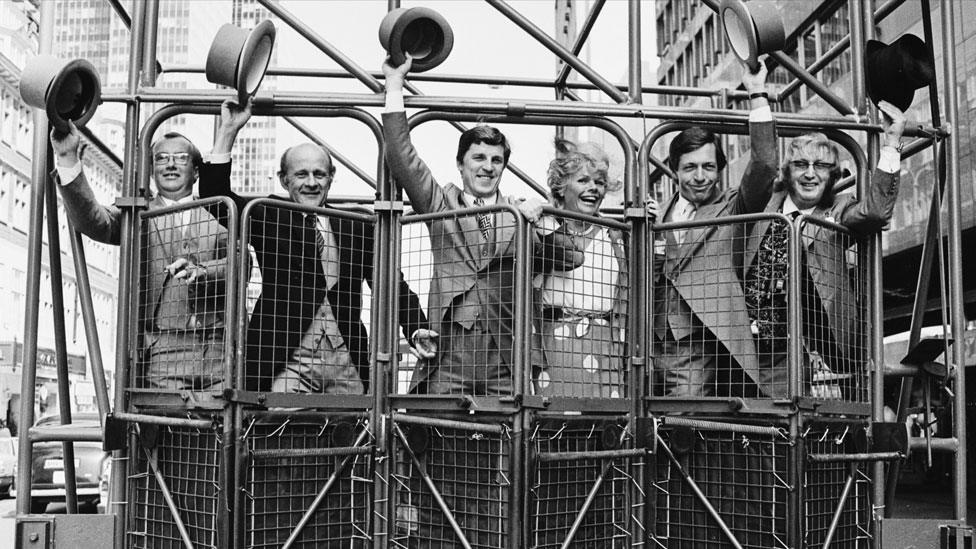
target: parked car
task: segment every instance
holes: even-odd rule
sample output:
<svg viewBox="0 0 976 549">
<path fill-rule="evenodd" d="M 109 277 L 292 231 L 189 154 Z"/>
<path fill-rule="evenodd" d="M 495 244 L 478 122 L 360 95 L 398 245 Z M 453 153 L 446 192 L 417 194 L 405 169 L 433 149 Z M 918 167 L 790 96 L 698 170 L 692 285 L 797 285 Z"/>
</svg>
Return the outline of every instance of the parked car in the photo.
<svg viewBox="0 0 976 549">
<path fill-rule="evenodd" d="M 65 477 L 62 442 L 39 442 L 33 445 L 31 483 L 31 498 L 30 509 L 31 513 L 44 513 L 49 503 L 66 501 Z M 75 474 L 79 506 L 88 505 L 92 511 L 96 509 L 108 480 L 110 457 L 102 449 L 101 442 L 74 442 Z M 93 413 L 78 413 L 72 415 L 72 424 L 81 427 L 97 427 L 99 423 L 98 415 Z M 36 427 L 42 426 L 61 425 L 61 420 L 57 414 L 40 418 L 35 424 Z M 16 488 L 11 492 L 16 496 Z"/>
<path fill-rule="evenodd" d="M 8 431 L 6 437 L 0 432 L 0 500 L 10 496 L 16 474 L 17 453 L 17 439 L 10 437 Z"/>
</svg>

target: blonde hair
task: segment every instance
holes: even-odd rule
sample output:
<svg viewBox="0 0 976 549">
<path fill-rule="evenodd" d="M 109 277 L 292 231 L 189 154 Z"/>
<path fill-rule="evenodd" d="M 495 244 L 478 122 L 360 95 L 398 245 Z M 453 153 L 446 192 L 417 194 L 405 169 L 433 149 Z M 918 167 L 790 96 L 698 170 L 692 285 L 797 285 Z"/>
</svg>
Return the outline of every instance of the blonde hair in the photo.
<svg viewBox="0 0 976 549">
<path fill-rule="evenodd" d="M 550 191 L 550 196 L 554 202 L 559 203 L 563 200 L 567 178 L 585 168 L 592 168 L 607 184 L 607 189 L 609 193 L 620 188 L 620 182 L 609 180 L 608 172 L 610 163 L 609 155 L 597 144 L 592 142 L 586 142 L 578 144 L 569 140 L 557 138 L 554 143 L 556 151 L 555 157 L 550 163 L 547 173 L 547 181 Z"/>
</svg>

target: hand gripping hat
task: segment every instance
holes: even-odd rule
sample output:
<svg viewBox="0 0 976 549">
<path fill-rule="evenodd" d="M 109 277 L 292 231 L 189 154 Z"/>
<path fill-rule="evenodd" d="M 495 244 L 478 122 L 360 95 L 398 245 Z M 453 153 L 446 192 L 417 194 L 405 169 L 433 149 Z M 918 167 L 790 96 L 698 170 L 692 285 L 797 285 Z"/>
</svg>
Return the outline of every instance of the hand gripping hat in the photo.
<svg viewBox="0 0 976 549">
<path fill-rule="evenodd" d="M 432 9 L 423 7 L 393 9 L 386 14 L 379 28 L 379 41 L 390 56 L 393 66 L 400 66 L 406 59 L 408 52 L 412 58 L 411 72 L 424 72 L 441 64 L 451 52 L 454 39 L 452 30 L 444 17 Z"/>
<path fill-rule="evenodd" d="M 719 11 L 726 35 L 733 51 L 748 67 L 750 71 L 755 72 L 759 69 L 758 56 L 782 49 L 786 39 L 784 25 L 779 12 L 773 3 L 760 1 L 746 2 L 742 0 L 722 0 Z"/>
<path fill-rule="evenodd" d="M 889 45 L 876 40 L 867 41 L 865 51 L 865 66 L 867 90 L 869 97 L 876 103 L 881 100 L 887 100 L 902 111 L 907 110 L 913 102 L 915 90 L 929 85 L 935 77 L 935 63 L 930 51 L 924 41 L 915 35 L 905 34 Z"/>
<path fill-rule="evenodd" d="M 44 109 L 51 124 L 62 131 L 68 130 L 68 121 L 73 121 L 76 126 L 83 126 L 93 115 L 100 101 L 101 87 L 97 71 L 91 63 L 83 59 L 66 60 L 48 55 L 40 55 L 29 60 L 22 72 L 20 83 L 20 94 L 25 103 L 36 108 Z"/>
<path fill-rule="evenodd" d="M 276 34 L 276 28 L 270 20 L 265 20 L 249 31 L 240 28 L 231 24 L 224 24 L 218 31 L 213 41 L 207 57 L 205 71 L 206 77 L 209 82 L 235 88 L 238 92 L 239 100 L 242 104 L 257 92 L 269 64 Z"/>
</svg>

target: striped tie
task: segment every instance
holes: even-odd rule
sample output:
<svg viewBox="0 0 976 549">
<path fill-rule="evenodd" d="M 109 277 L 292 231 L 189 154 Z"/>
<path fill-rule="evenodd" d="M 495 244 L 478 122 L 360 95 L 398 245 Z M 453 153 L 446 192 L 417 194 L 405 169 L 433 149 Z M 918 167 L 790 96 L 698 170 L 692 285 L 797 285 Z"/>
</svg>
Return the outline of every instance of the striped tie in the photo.
<svg viewBox="0 0 976 549">
<path fill-rule="evenodd" d="M 492 222 L 489 214 L 484 212 L 478 214 L 478 223 L 482 234 L 486 241 L 490 241 L 490 231 L 492 227 Z M 483 199 L 479 197 L 474 200 L 475 206 L 479 207 L 484 206 L 485 203 Z"/>
</svg>

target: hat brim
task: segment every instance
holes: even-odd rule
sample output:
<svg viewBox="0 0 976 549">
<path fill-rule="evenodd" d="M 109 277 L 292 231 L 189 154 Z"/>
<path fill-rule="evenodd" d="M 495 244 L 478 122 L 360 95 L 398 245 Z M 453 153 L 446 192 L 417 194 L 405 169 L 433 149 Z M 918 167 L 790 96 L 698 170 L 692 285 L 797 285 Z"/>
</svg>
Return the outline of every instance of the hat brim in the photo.
<svg viewBox="0 0 976 549">
<path fill-rule="evenodd" d="M 883 100 L 887 101 L 903 112 L 908 110 L 914 101 L 915 89 L 901 86 L 887 86 L 884 78 L 885 74 L 872 58 L 877 54 L 890 47 L 889 45 L 877 40 L 868 40 L 865 45 L 864 56 L 866 94 L 871 101 L 876 104 Z M 883 82 L 876 82 L 880 78 Z"/>
<path fill-rule="evenodd" d="M 723 0 L 719 11 L 724 29 L 733 53 L 748 66 L 751 71 L 758 70 L 758 48 L 759 44 L 757 32 L 748 8 L 742 0 Z"/>
<path fill-rule="evenodd" d="M 402 65 L 406 60 L 406 54 L 410 53 L 412 58 L 411 71 L 416 73 L 428 71 L 441 64 L 449 55 L 453 47 L 453 31 L 444 17 L 434 10 L 425 6 L 390 11 L 380 28 L 380 41 L 387 51 L 394 66 Z M 404 42 L 410 42 L 422 47 L 424 51 L 413 50 Z"/>
<path fill-rule="evenodd" d="M 46 98 L 45 110 L 50 124 L 62 131 L 68 131 L 70 121 L 79 127 L 83 126 L 92 118 L 100 101 L 100 80 L 96 70 L 91 63 L 83 59 L 75 59 L 67 63 L 57 74 L 48 87 Z"/>
<path fill-rule="evenodd" d="M 256 25 L 249 33 L 242 47 L 237 67 L 235 80 L 240 99 L 242 103 L 257 92 L 269 66 L 276 36 L 276 28 L 271 20 L 265 20 Z"/>
</svg>

